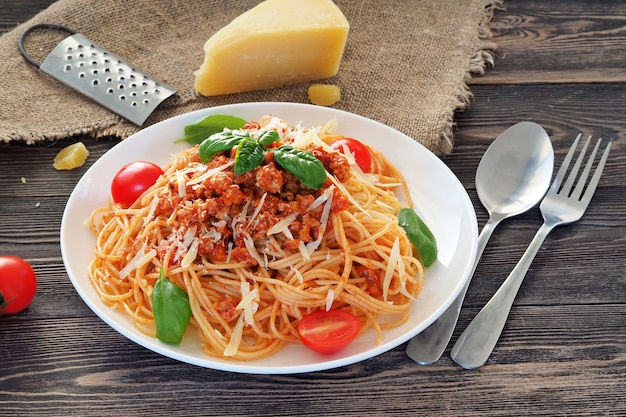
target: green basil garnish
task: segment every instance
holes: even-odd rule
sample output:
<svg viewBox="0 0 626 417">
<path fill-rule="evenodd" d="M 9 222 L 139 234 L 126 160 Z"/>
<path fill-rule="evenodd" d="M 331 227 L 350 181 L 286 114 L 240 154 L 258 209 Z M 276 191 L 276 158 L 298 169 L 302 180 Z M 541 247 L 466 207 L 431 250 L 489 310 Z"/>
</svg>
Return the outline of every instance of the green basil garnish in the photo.
<svg viewBox="0 0 626 417">
<path fill-rule="evenodd" d="M 270 145 L 272 143 L 276 142 L 280 140 L 280 137 L 277 131 L 271 129 L 269 130 L 265 130 L 261 131 L 258 137 L 258 142 L 262 145 L 266 147 Z"/>
<path fill-rule="evenodd" d="M 400 225 L 404 230 L 408 238 L 419 254 L 424 266 L 427 267 L 434 263 L 437 258 L 437 245 L 435 237 L 427 226 L 412 208 L 401 208 L 398 213 L 398 221 Z"/>
<path fill-rule="evenodd" d="M 225 131 L 212 135 L 201 143 L 199 149 L 199 155 L 202 162 L 206 163 L 212 159 L 219 152 L 229 151 L 245 138 L 250 138 L 249 132 L 239 131 L 231 131 L 225 130 Z"/>
<path fill-rule="evenodd" d="M 249 132 L 238 130 L 233 131 L 227 130 L 214 134 L 203 140 L 199 147 L 199 155 L 202 162 L 206 163 L 220 152 L 230 151 L 237 145 L 234 168 L 234 174 L 240 175 L 250 171 L 262 164 L 266 152 L 272 152 L 277 163 L 284 169 L 292 173 L 306 186 L 313 189 L 318 189 L 326 182 L 326 172 L 322 162 L 311 153 L 285 145 L 275 148 L 267 148 L 271 144 L 280 140 L 278 132 L 272 129 L 261 131 L 256 139 L 251 136 Z"/>
<path fill-rule="evenodd" d="M 238 144 L 235 158 L 234 171 L 235 175 L 241 175 L 250 171 L 259 166 L 263 162 L 265 153 L 265 148 L 259 143 L 252 138 L 249 137 L 244 139 Z"/>
<path fill-rule="evenodd" d="M 192 314 L 188 294 L 181 288 L 165 277 L 163 268 L 161 268 L 159 277 L 153 289 L 152 296 L 152 307 L 156 325 L 156 335 L 159 340 L 165 343 L 172 344 L 179 344 L 181 341 L 190 320 Z"/>
<path fill-rule="evenodd" d="M 313 189 L 318 189 L 326 182 L 326 172 L 321 161 L 312 154 L 308 152 L 285 145 L 278 148 L 274 149 L 274 158 L 279 165 L 296 176 L 306 186 Z"/>
<path fill-rule="evenodd" d="M 202 143 L 201 142 L 205 139 L 216 133 L 222 132 L 226 128 L 231 130 L 240 129 L 245 125 L 246 121 L 243 119 L 233 116 L 216 114 L 218 115 L 211 115 L 197 123 L 185 126 L 184 132 L 185 136 L 175 141 L 176 142 L 181 142 L 185 141 L 193 145 Z"/>
</svg>

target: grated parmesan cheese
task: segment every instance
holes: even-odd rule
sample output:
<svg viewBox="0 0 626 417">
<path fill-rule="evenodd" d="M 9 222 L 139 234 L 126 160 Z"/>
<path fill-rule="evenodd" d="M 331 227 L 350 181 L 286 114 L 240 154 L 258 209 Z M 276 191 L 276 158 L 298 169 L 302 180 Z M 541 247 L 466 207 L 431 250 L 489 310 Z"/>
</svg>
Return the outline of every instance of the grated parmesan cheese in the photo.
<svg viewBox="0 0 626 417">
<path fill-rule="evenodd" d="M 390 283 L 394 272 L 397 266 L 400 259 L 400 254 L 399 239 L 397 236 L 391 249 L 383 281 L 383 300 L 387 301 L 388 292 Z"/>
<path fill-rule="evenodd" d="M 329 289 L 327 293 L 325 309 L 328 311 L 332 308 L 333 300 L 334 302 L 334 291 L 333 289 Z"/>
<path fill-rule="evenodd" d="M 159 199 L 157 196 L 153 195 L 153 197 L 148 214 L 146 216 L 144 219 L 143 225 L 144 227 L 154 218 L 154 214 L 158 205 Z"/>
<path fill-rule="evenodd" d="M 327 172 L 327 177 L 329 177 L 333 183 L 337 186 L 344 196 L 358 209 L 369 216 L 371 216 L 364 208 L 359 205 L 359 204 L 352 196 L 348 191 L 343 184 L 342 184 L 333 176 L 328 173 Z"/>
<path fill-rule="evenodd" d="M 153 258 L 156 256 L 156 250 L 152 249 L 144 254 L 145 246 L 141 248 L 129 262 L 119 273 L 120 278 L 123 279 L 131 273 L 134 270 L 146 264 Z"/>
<path fill-rule="evenodd" d="M 267 235 L 271 235 L 283 232 L 286 229 L 295 221 L 299 214 L 298 212 L 294 212 L 282 219 L 274 225 L 267 231 Z"/>
<path fill-rule="evenodd" d="M 249 218 L 249 223 L 252 224 L 260 212 L 262 208 L 266 198 L 268 192 L 264 192 L 260 199 L 258 204 L 250 219 Z"/>
<path fill-rule="evenodd" d="M 183 175 L 180 171 L 176 171 L 176 176 L 178 193 L 180 198 L 184 198 L 186 194 L 186 186 L 185 179 Z"/>
<path fill-rule="evenodd" d="M 244 319 L 246 324 L 251 325 L 254 323 L 254 319 L 253 315 L 258 309 L 258 303 L 255 301 L 258 295 L 258 289 L 256 288 L 250 292 L 250 285 L 248 281 L 242 282 L 240 287 L 241 289 L 242 299 L 235 308 L 238 310 L 244 310 Z"/>
<path fill-rule="evenodd" d="M 237 352 L 242 339 L 243 330 L 244 324 L 244 315 L 240 315 L 240 316 L 231 335 L 230 340 L 223 353 L 225 357 L 226 356 L 234 356 Z"/>
<path fill-rule="evenodd" d="M 296 268 L 291 265 L 290 268 L 291 269 L 298 280 L 300 284 L 302 284 L 304 283 L 304 279 L 300 271 Z"/>
<path fill-rule="evenodd" d="M 181 267 L 183 268 L 187 268 L 192 264 L 196 257 L 197 256 L 199 243 L 198 241 L 193 241 L 189 249 L 183 258 L 181 262 Z"/>
<path fill-rule="evenodd" d="M 318 248 L 322 241 L 327 227 L 330 214 L 330 210 L 332 205 L 333 198 L 333 194 L 332 190 L 333 186 L 332 186 L 324 193 L 328 192 L 329 195 L 325 203 L 320 220 L 321 225 L 318 237 L 315 241 L 306 244 L 306 250 L 308 254 L 308 259 L 310 259 L 310 255 Z M 327 191 L 331 190 L 331 192 Z"/>
<path fill-rule="evenodd" d="M 263 266 L 267 268 L 267 266 L 258 252 L 254 244 L 254 242 L 252 238 L 249 234 L 245 233 L 243 238 L 246 248 L 252 257 L 257 261 L 260 266 Z"/>
<path fill-rule="evenodd" d="M 234 160 L 215 168 L 210 169 L 201 175 L 188 181 L 186 185 L 192 185 L 204 182 L 204 181 L 217 173 L 225 170 L 233 165 L 234 165 Z"/>
</svg>

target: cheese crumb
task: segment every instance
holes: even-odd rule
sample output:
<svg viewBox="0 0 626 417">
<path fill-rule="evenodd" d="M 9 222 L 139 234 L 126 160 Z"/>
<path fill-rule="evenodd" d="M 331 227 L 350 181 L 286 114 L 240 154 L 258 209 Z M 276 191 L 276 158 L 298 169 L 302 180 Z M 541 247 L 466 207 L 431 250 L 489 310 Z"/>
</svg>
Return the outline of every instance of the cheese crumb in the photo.
<svg viewBox="0 0 626 417">
<path fill-rule="evenodd" d="M 62 149 L 54 158 L 53 165 L 56 170 L 69 170 L 77 168 L 83 165 L 90 153 L 82 142 L 77 142 Z"/>
<path fill-rule="evenodd" d="M 321 84 L 312 84 L 308 89 L 308 95 L 311 102 L 316 105 L 325 106 L 330 106 L 334 104 L 340 100 L 341 96 L 339 87 L 335 85 Z"/>
</svg>

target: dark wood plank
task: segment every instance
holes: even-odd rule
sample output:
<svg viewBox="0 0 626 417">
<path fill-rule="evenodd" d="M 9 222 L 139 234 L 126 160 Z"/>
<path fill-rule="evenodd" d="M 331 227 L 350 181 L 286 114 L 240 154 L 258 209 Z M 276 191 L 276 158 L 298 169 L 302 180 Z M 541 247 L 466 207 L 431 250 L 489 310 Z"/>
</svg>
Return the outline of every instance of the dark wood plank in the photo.
<svg viewBox="0 0 626 417">
<path fill-rule="evenodd" d="M 8 31 L 14 28 L 15 26 L 24 22 L 41 11 L 45 9 L 56 0 L 21 0 L 19 1 L 3 1 L 0 16 L 0 33 Z"/>
<path fill-rule="evenodd" d="M 495 67 L 489 71 L 489 76 L 472 78 L 470 84 L 516 84 L 613 82 L 618 83 L 626 81 L 623 58 L 626 54 L 626 0 L 600 1 L 573 0 L 555 3 L 539 0 L 529 1 L 504 1 L 505 10 L 496 13 L 491 26 L 497 45 Z"/>
<path fill-rule="evenodd" d="M 14 319 L 0 329 L 13 335 L 9 347 L 20 346 L 4 366 L 0 382 L 3 386 L 3 413 L 45 414 L 52 405 L 55 415 L 96 415 L 103 403 L 110 414 L 141 415 L 148 410 L 155 416 L 200 414 L 229 416 L 244 415 L 294 415 L 405 415 L 416 412 L 431 416 L 463 415 L 480 416 L 495 414 L 503 416 L 536 415 L 620 415 L 626 409 L 618 394 L 626 381 L 624 370 L 623 345 L 626 340 L 626 310 L 616 306 L 591 306 L 582 311 L 574 307 L 545 306 L 517 309 L 489 363 L 478 371 L 462 371 L 446 357 L 433 367 L 420 367 L 405 357 L 402 346 L 386 354 L 354 365 L 325 372 L 280 376 L 235 374 L 202 369 L 163 358 L 131 343 L 95 319 L 66 319 L 62 322 L 49 320 L 36 323 Z M 172 407 L 171 398 L 175 398 L 180 407 Z M 62 339 L 56 338 L 59 330 L 65 335 Z"/>
</svg>

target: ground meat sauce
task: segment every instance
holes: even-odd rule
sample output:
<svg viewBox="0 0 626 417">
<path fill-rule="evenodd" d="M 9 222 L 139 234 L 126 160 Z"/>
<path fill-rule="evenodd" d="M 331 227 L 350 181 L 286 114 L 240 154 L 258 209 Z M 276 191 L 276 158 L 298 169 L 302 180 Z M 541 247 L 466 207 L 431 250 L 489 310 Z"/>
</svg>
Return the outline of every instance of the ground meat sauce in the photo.
<svg viewBox="0 0 626 417">
<path fill-rule="evenodd" d="M 205 256 L 214 262 L 242 262 L 252 265 L 259 263 L 246 247 L 245 237 L 250 236 L 255 242 L 264 241 L 270 228 L 292 213 L 299 213 L 288 228 L 293 239 L 287 238 L 283 233 L 275 235 L 282 248 L 291 251 L 297 251 L 300 244 L 315 241 L 320 233 L 323 204 L 309 211 L 311 205 L 332 183 L 329 178 L 319 190 L 308 189 L 298 178 L 275 163 L 272 152 L 266 152 L 264 162 L 258 167 L 242 175 L 234 175 L 232 164 L 236 150 L 218 154 L 205 165 L 200 162 L 197 147 L 189 153 L 189 167 L 199 174 L 231 163 L 231 166 L 211 176 L 202 182 L 186 186 L 186 195 L 181 199 L 177 182 L 173 181 L 169 184 L 170 194 L 161 197 L 154 213 L 170 218 L 176 207 L 177 215 L 173 228 L 177 231 L 161 242 L 157 250 L 162 260 L 168 252 L 173 251 L 169 262 L 174 265 L 180 262 L 185 253 L 177 253 L 177 248 L 181 247 L 187 232 L 195 226 L 198 256 Z M 337 152 L 329 153 L 320 148 L 310 147 L 307 151 L 313 153 L 323 164 L 326 170 L 342 183 L 351 176 L 349 164 L 343 155 Z M 335 213 L 346 209 L 350 203 L 339 190 L 335 188 L 330 213 Z M 262 207 L 250 221 L 262 200 Z"/>
</svg>

